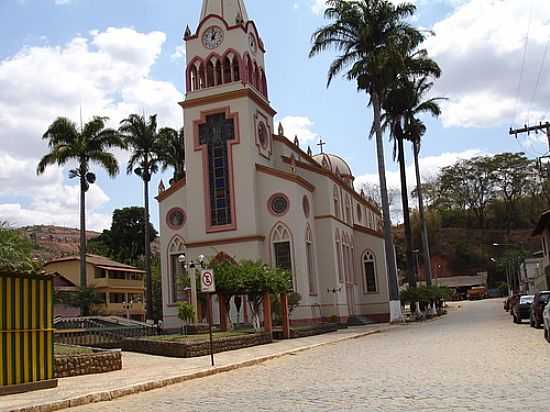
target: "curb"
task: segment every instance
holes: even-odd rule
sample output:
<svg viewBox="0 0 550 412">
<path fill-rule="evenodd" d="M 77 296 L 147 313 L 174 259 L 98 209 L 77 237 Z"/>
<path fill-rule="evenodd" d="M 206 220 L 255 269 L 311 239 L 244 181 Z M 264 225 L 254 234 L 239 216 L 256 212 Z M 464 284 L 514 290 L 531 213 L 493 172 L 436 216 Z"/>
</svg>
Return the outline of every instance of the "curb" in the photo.
<svg viewBox="0 0 550 412">
<path fill-rule="evenodd" d="M 80 396 L 70 399 L 10 410 L 7 412 L 52 412 L 94 403 L 110 401 L 124 397 L 157 389 L 181 383 L 188 381 L 213 376 L 222 373 L 253 366 L 272 360 L 299 353 L 321 347 L 332 345 L 346 341 L 358 339 L 371 335 L 381 333 L 391 328 L 391 325 L 364 332 L 351 336 L 345 336 L 339 339 L 333 341 L 315 344 L 297 348 L 236 363 L 197 372 L 185 375 L 137 384 L 130 386 L 107 391 L 98 392 Z"/>
</svg>

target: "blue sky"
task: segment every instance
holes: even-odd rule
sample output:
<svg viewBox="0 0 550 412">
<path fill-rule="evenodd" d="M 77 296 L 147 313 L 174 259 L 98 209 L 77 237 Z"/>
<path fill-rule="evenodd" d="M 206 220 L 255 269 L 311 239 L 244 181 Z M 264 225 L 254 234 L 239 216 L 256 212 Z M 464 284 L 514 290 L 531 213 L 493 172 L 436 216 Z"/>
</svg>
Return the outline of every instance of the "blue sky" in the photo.
<svg viewBox="0 0 550 412">
<path fill-rule="evenodd" d="M 78 226 L 78 189 L 73 181 L 66 180 L 67 171 L 52 167 L 45 176 L 36 177 L 34 171 L 37 161 L 47 148 L 39 137 L 58 114 L 78 120 L 81 103 L 85 119 L 96 114 L 108 115 L 115 121 L 132 112 L 158 113 L 161 123 L 175 127 L 181 126 L 182 114 L 176 103 L 183 98 L 185 59 L 181 52 L 182 36 L 187 23 L 193 30 L 197 25 L 202 0 L 0 0 L 0 171 L 0 219 L 19 225 L 44 223 Z M 428 178 L 456 159 L 480 154 L 522 150 L 532 157 L 548 150 L 540 135 L 516 140 L 507 135 L 509 126 L 546 119 L 550 114 L 550 54 L 547 49 L 550 37 L 550 5 L 547 0 L 417 0 L 418 11 L 413 23 L 436 32 L 425 45 L 442 67 L 443 75 L 436 85 L 435 94 L 448 97 L 441 119 L 427 119 L 429 129 L 423 145 L 422 159 L 423 175 Z M 339 79 L 326 89 L 326 72 L 332 57 L 331 53 L 312 59 L 307 58 L 311 33 L 324 22 L 320 13 L 322 0 L 246 0 L 249 15 L 257 24 L 267 49 L 267 68 L 271 102 L 289 137 L 295 134 L 315 151 L 319 135 L 328 143 L 325 150 L 344 156 L 350 163 L 359 182 L 377 182 L 374 143 L 367 138 L 372 119 L 365 95 L 357 93 L 352 83 Z M 137 177 L 122 174 L 113 181 L 100 172 L 98 183 L 89 194 L 89 223 L 92 228 L 101 229 L 109 225 L 113 208 L 142 204 L 142 188 Z M 386 143 L 389 185 L 397 185 L 397 166 L 391 158 L 391 145 Z M 158 222 L 157 202 L 153 201 L 153 224 Z M 155 194 L 159 175 L 152 188 Z M 127 155 L 118 153 L 123 163 Z"/>
</svg>

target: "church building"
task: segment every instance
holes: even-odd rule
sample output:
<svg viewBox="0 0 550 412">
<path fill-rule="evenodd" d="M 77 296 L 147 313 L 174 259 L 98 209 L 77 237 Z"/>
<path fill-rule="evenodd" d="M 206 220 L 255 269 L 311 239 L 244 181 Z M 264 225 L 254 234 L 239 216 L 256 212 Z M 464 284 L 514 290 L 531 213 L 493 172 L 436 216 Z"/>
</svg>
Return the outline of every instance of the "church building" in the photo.
<svg viewBox="0 0 550 412">
<path fill-rule="evenodd" d="M 282 125 L 274 126 L 275 111 L 270 104 L 265 57 L 266 47 L 255 24 L 249 17 L 243 0 L 203 0 L 199 25 L 193 33 L 188 27 L 185 34 L 187 66 L 185 100 L 180 103 L 184 113 L 186 161 L 186 177 L 166 188 L 161 183 L 157 199 L 160 206 L 160 230 L 164 323 L 166 328 L 179 327 L 176 303 L 182 300 L 192 302 L 198 309 L 198 322 L 204 318 L 194 287 L 181 288 L 176 280 L 190 268 L 185 264 L 203 255 L 210 258 L 223 252 L 237 260 L 257 260 L 289 270 L 292 274 L 293 290 L 301 295 L 300 305 L 291 314 L 292 324 L 308 324 L 330 319 L 344 322 L 363 317 L 376 321 L 389 321 L 389 299 L 381 214 L 377 206 L 355 190 L 353 172 L 345 160 L 334 154 L 322 153 L 313 155 L 309 149 L 301 148 L 297 138 L 286 138 Z M 247 320 L 247 305 L 242 305 L 238 314 L 232 309 L 232 319 Z"/>
</svg>

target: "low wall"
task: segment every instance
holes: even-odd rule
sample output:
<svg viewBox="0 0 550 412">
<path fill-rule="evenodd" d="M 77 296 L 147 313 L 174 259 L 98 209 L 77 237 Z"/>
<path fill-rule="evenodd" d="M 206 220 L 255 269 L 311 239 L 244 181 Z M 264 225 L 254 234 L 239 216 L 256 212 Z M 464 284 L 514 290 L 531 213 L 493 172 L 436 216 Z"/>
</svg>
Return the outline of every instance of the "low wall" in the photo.
<svg viewBox="0 0 550 412">
<path fill-rule="evenodd" d="M 312 325 L 311 327 L 297 328 L 290 328 L 290 339 L 299 338 L 318 335 L 328 333 L 334 332 L 338 331 L 338 324 L 322 324 L 318 325 Z M 278 330 L 274 332 L 274 339 L 284 339 L 282 331 Z"/>
<path fill-rule="evenodd" d="M 56 377 L 61 378 L 109 372 L 122 369 L 122 360 L 121 351 L 107 351 L 75 356 L 61 356 L 55 357 L 56 373 Z"/>
<path fill-rule="evenodd" d="M 152 340 L 146 338 L 140 339 L 136 339 L 128 338 L 122 342 L 123 351 L 128 351 L 168 357 L 187 358 L 205 356 L 210 355 L 210 347 L 208 341 L 197 343 L 189 343 L 167 342 Z M 213 351 L 216 353 L 244 348 L 254 346 L 272 343 L 274 338 L 271 333 L 257 333 L 247 335 L 230 337 L 214 340 L 213 345 Z"/>
</svg>

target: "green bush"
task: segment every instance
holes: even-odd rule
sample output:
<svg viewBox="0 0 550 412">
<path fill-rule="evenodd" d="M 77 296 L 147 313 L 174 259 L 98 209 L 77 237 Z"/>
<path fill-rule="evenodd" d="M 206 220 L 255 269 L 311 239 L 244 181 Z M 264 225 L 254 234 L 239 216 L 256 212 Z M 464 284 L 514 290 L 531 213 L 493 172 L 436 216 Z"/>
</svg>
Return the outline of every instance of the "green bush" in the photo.
<svg viewBox="0 0 550 412">
<path fill-rule="evenodd" d="M 9 271 L 17 271 L 30 272 L 36 269 L 32 259 L 32 246 L 31 242 L 14 229 L 10 228 L 8 224 L 4 222 L 0 222 L 0 270 Z"/>
<path fill-rule="evenodd" d="M 177 305 L 177 310 L 178 318 L 183 321 L 187 323 L 189 323 L 193 322 L 194 318 L 195 312 L 193 305 L 189 303 L 185 302 L 178 302 Z"/>
</svg>

